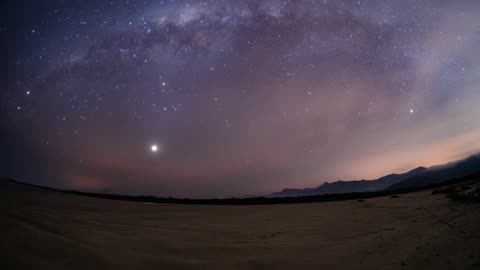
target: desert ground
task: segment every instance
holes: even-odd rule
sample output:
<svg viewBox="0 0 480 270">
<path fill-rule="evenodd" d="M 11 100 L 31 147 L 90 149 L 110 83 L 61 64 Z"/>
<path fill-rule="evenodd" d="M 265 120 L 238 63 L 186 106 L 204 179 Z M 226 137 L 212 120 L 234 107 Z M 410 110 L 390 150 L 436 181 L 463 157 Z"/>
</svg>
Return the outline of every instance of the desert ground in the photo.
<svg viewBox="0 0 480 270">
<path fill-rule="evenodd" d="M 431 196 L 432 190 L 361 200 L 301 204 L 246 206 L 221 206 L 156 204 L 99 199 L 39 189 L 3 181 L 0 185 L 1 243 L 0 269 L 450 269 L 480 269 L 480 204 L 455 202 L 440 194 Z"/>
</svg>

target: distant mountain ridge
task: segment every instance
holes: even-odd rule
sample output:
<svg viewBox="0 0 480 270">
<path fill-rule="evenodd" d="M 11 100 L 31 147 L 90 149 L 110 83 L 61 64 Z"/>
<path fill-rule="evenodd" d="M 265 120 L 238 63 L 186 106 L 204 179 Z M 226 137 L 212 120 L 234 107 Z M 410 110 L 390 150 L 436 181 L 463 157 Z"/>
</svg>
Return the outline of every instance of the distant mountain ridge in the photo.
<svg viewBox="0 0 480 270">
<path fill-rule="evenodd" d="M 388 190 L 401 189 L 439 183 L 450 179 L 463 177 L 475 173 L 480 172 L 480 154 L 476 154 L 465 159 L 444 165 L 427 168 L 423 167 L 419 167 L 403 174 L 392 174 L 384 176 L 375 180 L 366 180 L 338 181 L 331 183 L 327 182 L 315 188 L 295 189 L 284 189 L 279 192 L 272 193 L 271 196 L 276 197 L 285 197 L 306 196 L 330 194 L 348 193 L 357 192 L 370 192 Z"/>
<path fill-rule="evenodd" d="M 419 167 L 404 174 L 392 174 L 373 180 L 361 180 L 345 181 L 327 182 L 315 188 L 297 189 L 285 189 L 279 192 L 274 193 L 271 195 L 277 197 L 288 196 L 308 196 L 312 195 L 335 194 L 340 193 L 363 192 L 370 192 L 383 190 L 410 177 L 414 176 L 428 169 L 424 167 Z"/>
<path fill-rule="evenodd" d="M 454 162 L 441 166 L 435 166 L 430 168 L 426 170 L 422 173 L 413 177 L 408 178 L 389 187 L 386 189 L 390 190 L 407 188 L 421 186 L 439 183 L 452 179 L 456 178 L 460 178 L 469 175 L 480 172 L 480 154 L 477 154 L 460 161 Z"/>
</svg>

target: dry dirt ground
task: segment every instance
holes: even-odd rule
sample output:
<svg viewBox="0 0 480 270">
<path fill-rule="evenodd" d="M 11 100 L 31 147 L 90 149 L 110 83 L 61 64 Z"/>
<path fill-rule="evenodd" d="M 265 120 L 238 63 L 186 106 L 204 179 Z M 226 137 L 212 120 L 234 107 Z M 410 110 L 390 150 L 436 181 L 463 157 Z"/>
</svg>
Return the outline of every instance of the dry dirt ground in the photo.
<svg viewBox="0 0 480 270">
<path fill-rule="evenodd" d="M 234 206 L 178 205 L 140 203 L 92 198 L 37 189 L 11 183 L 0 183 L 0 229 L 0 269 L 450 269 L 480 269 L 480 204 L 469 204 L 454 202 L 442 195 L 431 195 L 431 191 L 402 194 L 398 198 L 384 197 L 363 200 L 287 205 Z"/>
</svg>

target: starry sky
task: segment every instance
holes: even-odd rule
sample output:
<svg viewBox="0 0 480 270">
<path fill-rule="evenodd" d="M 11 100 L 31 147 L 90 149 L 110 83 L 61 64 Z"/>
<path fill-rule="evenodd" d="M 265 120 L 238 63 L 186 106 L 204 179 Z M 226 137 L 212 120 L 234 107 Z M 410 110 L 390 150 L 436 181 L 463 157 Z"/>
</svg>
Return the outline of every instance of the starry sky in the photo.
<svg viewBox="0 0 480 270">
<path fill-rule="evenodd" d="M 90 191 L 200 198 L 267 194 L 288 187 L 309 187 L 336 180 L 373 179 L 392 172 L 403 172 L 421 165 L 427 166 L 450 161 L 480 151 L 480 1 L 414 0 L 308 0 L 286 1 L 221 0 L 209 1 L 59 0 L 34 1 L 2 1 L 0 32 L 2 43 L 0 110 L 1 177 L 11 177 L 37 184 Z"/>
</svg>

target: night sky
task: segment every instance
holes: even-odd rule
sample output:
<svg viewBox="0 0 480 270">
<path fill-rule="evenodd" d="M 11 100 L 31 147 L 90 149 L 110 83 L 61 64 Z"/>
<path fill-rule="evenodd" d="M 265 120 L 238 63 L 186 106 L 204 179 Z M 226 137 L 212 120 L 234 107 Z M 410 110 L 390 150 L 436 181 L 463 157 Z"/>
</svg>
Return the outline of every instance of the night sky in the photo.
<svg viewBox="0 0 480 270">
<path fill-rule="evenodd" d="M 11 177 L 32 183 L 79 190 L 184 197 L 216 197 L 267 194 L 288 187 L 309 187 L 336 180 L 373 179 L 392 172 L 403 172 L 421 165 L 426 166 L 447 162 L 480 151 L 480 1 L 415 0 L 341 1 L 273 1 L 226 0 L 222 1 L 119 1 L 32 1 L 2 1 L 0 32 L 2 43 L 2 87 L 0 91 L 1 177 Z"/>
</svg>

